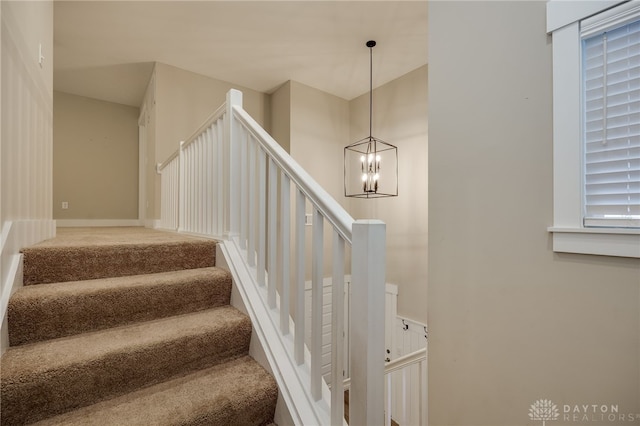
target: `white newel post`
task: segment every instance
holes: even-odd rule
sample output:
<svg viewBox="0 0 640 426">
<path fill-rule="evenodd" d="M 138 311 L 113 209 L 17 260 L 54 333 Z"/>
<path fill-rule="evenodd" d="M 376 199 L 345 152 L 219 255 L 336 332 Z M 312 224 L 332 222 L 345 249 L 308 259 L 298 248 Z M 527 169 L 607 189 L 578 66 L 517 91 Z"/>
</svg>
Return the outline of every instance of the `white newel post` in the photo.
<svg viewBox="0 0 640 426">
<path fill-rule="evenodd" d="M 385 328 L 384 319 L 386 259 L 386 224 L 377 220 L 359 220 L 353 223 L 352 234 L 352 305 L 350 335 L 351 356 L 350 363 L 351 382 L 350 395 L 350 425 L 359 426 L 380 425 L 384 424 L 384 351 Z"/>
<path fill-rule="evenodd" d="M 230 238 L 239 235 L 240 229 L 240 202 L 241 198 L 240 189 L 240 166 L 241 142 L 240 138 L 241 132 L 238 124 L 233 115 L 233 106 L 242 106 L 242 92 L 232 89 L 226 94 L 226 111 L 224 123 L 224 132 L 225 158 L 229 158 L 228 167 L 225 174 L 227 178 L 225 201 L 227 218 L 225 232 Z"/>
</svg>

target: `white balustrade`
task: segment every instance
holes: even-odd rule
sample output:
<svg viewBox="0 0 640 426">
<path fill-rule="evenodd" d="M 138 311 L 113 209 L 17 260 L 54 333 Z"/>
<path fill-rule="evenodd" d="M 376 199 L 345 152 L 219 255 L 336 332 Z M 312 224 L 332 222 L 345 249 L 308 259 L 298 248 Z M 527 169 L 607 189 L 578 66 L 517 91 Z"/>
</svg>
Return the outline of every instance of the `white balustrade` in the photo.
<svg viewBox="0 0 640 426">
<path fill-rule="evenodd" d="M 384 314 L 385 276 L 385 224 L 378 221 L 356 221 L 242 109 L 242 93 L 231 89 L 224 104 L 189 138 L 181 143 L 175 154 L 157 168 L 161 176 L 161 227 L 220 239 L 241 293 L 261 340 L 292 417 L 296 424 L 344 425 L 343 371 L 348 365 L 351 372 L 350 425 L 384 424 Z M 323 280 L 327 264 L 330 268 L 333 282 L 331 320 L 331 354 L 331 390 L 324 380 L 322 372 L 323 332 Z M 310 346 L 305 346 L 305 279 L 309 266 L 312 283 L 311 323 Z M 345 318 L 343 302 L 345 272 L 352 275 L 351 321 Z M 311 241 L 305 239 L 307 204 L 311 206 L 312 220 Z M 349 326 L 351 362 L 344 358 L 344 329 Z M 325 250 L 325 240 L 332 236 L 331 250 Z M 325 260 L 325 252 L 333 253 Z"/>
<path fill-rule="evenodd" d="M 179 142 L 179 149 L 166 160 L 157 166 L 157 170 L 161 177 L 161 215 L 159 228 L 212 236 L 221 235 L 223 230 L 224 198 L 224 181 L 223 168 L 218 166 L 223 160 L 223 135 L 225 108 L 219 108 L 188 140 Z"/>
<path fill-rule="evenodd" d="M 385 413 L 385 424 L 390 421 L 392 414 L 394 420 L 400 425 L 427 425 L 427 418 L 426 349 L 420 349 L 390 362 L 385 367 L 385 375 L 387 379 L 387 386 L 385 390 L 385 397 L 389 407 L 395 406 L 395 412 L 391 409 Z M 398 402 L 392 405 L 393 393 Z"/>
<path fill-rule="evenodd" d="M 384 366 L 384 426 L 392 426 L 392 421 L 400 426 L 427 425 L 427 395 L 426 370 L 427 366 L 426 347 L 393 360 Z M 352 378 L 346 378 L 342 384 L 342 389 L 352 389 Z"/>
</svg>

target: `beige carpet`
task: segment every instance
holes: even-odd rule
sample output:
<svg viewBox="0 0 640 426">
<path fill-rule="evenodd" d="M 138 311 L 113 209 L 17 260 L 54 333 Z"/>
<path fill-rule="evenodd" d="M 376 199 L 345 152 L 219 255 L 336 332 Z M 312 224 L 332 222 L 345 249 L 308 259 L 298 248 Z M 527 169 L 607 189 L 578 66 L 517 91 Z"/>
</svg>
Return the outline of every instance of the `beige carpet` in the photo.
<svg viewBox="0 0 640 426">
<path fill-rule="evenodd" d="M 215 241 L 137 227 L 122 227 L 118 228 L 59 228 L 56 237 L 22 250 L 24 257 L 24 285 L 72 281 L 124 276 L 209 267 L 215 265 Z"/>
<path fill-rule="evenodd" d="M 213 266 L 216 242 L 138 228 L 88 229 L 60 229 L 56 238 L 25 249 L 25 267 L 27 255 L 38 253 L 30 259 L 31 284 L 17 291 L 10 300 L 8 317 L 11 348 L 2 356 L 0 374 L 1 424 L 94 425 L 268 425 L 273 422 L 277 392 L 274 379 L 248 355 L 252 326 L 247 316 L 229 305 L 231 282 L 229 273 Z M 185 261 L 197 259 L 195 268 Z M 136 265 L 126 269 L 127 262 Z M 77 277 L 98 277 L 89 280 Z"/>
</svg>

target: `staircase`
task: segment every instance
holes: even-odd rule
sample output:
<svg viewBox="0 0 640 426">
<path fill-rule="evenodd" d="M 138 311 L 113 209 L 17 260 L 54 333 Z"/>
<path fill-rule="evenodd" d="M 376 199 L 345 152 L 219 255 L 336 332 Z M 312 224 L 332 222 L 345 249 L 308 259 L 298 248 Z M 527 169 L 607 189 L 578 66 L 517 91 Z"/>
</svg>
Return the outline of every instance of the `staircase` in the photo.
<svg viewBox="0 0 640 426">
<path fill-rule="evenodd" d="M 8 317 L 10 347 L 1 359 L 1 425 L 178 425 L 266 425 L 272 423 L 278 392 L 274 379 L 248 355 L 252 329 L 249 317 L 230 306 L 231 280 L 229 273 L 215 266 L 215 241 L 138 228 L 112 229 L 107 230 L 61 229 L 57 238 L 24 249 L 24 287 L 15 292 L 9 302 Z"/>
</svg>

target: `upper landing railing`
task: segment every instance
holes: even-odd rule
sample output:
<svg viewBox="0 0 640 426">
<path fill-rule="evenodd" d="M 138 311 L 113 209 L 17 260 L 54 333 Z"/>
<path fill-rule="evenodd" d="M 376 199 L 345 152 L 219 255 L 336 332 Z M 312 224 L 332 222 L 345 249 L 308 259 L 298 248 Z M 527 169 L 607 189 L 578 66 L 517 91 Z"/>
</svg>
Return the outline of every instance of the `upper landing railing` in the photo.
<svg viewBox="0 0 640 426">
<path fill-rule="evenodd" d="M 242 107 L 242 93 L 232 89 L 227 95 L 227 101 L 188 139 L 180 144 L 180 149 L 157 168 L 161 176 L 161 228 L 215 237 L 220 239 L 242 295 L 270 363 L 284 399 L 295 423 L 303 425 L 344 425 L 344 370 L 350 371 L 350 425 L 382 425 L 384 421 L 384 307 L 385 281 L 385 224 L 379 221 L 355 221 Z M 324 271 L 330 271 L 332 281 L 330 342 L 323 341 L 323 288 Z M 311 336 L 305 336 L 305 278 L 311 276 Z M 331 348 L 331 389 L 322 377 L 322 347 L 328 344 Z M 344 318 L 344 283 L 347 272 L 351 274 L 350 318 Z M 344 335 L 348 326 L 350 358 L 345 358 Z M 307 235 L 305 223 L 308 208 L 312 218 L 311 233 Z"/>
</svg>

